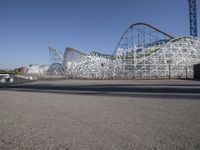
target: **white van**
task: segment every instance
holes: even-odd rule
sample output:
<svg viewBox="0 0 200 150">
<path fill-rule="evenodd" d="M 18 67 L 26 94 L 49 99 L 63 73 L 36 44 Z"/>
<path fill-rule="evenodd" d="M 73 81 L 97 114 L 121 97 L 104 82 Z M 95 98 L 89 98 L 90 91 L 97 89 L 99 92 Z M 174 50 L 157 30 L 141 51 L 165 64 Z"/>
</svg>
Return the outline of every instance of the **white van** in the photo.
<svg viewBox="0 0 200 150">
<path fill-rule="evenodd" d="M 13 79 L 10 74 L 0 74 L 0 83 L 8 83 L 13 82 Z"/>
</svg>

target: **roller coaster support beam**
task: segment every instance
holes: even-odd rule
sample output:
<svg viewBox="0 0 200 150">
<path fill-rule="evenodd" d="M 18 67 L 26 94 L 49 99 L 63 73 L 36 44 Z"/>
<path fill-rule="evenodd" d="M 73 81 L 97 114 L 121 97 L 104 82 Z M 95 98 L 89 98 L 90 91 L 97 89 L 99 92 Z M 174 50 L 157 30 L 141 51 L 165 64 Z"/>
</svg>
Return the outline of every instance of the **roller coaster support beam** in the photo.
<svg viewBox="0 0 200 150">
<path fill-rule="evenodd" d="M 196 0 L 189 0 L 189 9 L 190 23 L 190 35 L 192 36 L 196 36 L 197 38 L 197 23 L 196 8 Z"/>
</svg>

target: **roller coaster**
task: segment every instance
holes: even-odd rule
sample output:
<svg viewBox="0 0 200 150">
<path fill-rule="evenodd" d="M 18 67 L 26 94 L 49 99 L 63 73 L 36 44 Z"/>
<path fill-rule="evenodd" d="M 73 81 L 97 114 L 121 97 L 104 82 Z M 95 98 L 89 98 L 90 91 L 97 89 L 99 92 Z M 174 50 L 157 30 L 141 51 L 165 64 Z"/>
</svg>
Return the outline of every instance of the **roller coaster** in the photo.
<svg viewBox="0 0 200 150">
<path fill-rule="evenodd" d="M 200 40 L 196 37 L 177 37 L 175 38 L 172 36 L 163 32 L 156 28 L 144 23 L 137 23 L 132 25 L 125 31 L 120 40 L 115 50 L 113 55 L 115 56 L 113 78 L 193 78 L 193 65 L 200 62 Z"/>
<path fill-rule="evenodd" d="M 68 78 L 95 79 L 141 79 L 164 78 L 193 78 L 193 65 L 200 63 L 200 39 L 196 37 L 192 36 L 184 37 L 174 37 L 148 24 L 144 23 L 137 23 L 133 24 L 127 28 L 121 37 L 112 55 L 102 54 L 98 52 L 93 52 L 89 54 L 85 54 L 76 49 L 70 48 L 66 48 L 62 64 L 58 66 L 63 70 L 61 74 L 66 76 Z M 52 48 L 51 53 L 52 55 Z"/>
</svg>

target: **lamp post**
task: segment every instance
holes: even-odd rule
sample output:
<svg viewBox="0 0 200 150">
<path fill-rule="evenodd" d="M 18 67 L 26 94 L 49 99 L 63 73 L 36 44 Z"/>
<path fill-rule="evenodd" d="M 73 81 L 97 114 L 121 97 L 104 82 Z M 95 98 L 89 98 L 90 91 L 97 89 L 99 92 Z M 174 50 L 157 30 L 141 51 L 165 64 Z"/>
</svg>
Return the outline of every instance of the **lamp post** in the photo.
<svg viewBox="0 0 200 150">
<path fill-rule="evenodd" d="M 186 73 L 186 80 L 188 77 L 188 72 L 187 61 L 186 64 L 185 68 L 186 70 L 185 69 Z"/>
<path fill-rule="evenodd" d="M 169 73 L 169 79 L 171 79 L 171 66 L 172 60 L 170 58 L 168 61 L 167 59 Z"/>
</svg>

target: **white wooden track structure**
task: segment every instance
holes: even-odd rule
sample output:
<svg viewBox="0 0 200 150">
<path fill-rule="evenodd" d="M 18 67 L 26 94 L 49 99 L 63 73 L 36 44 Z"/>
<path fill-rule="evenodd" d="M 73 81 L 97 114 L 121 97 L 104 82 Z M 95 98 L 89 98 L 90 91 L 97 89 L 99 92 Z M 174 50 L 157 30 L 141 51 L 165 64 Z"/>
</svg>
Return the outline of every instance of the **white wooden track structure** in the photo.
<svg viewBox="0 0 200 150">
<path fill-rule="evenodd" d="M 175 38 L 170 35 L 165 33 L 154 27 L 145 23 L 136 23 L 127 28 L 120 39 L 118 44 L 113 54 L 111 55 L 107 55 L 95 52 L 89 54 L 85 54 L 77 50 L 71 48 L 67 48 L 65 52 L 62 65 L 65 72 L 65 76 L 68 78 L 93 79 L 143 79 L 166 78 L 193 78 L 193 65 L 200 63 L 200 39 L 196 37 L 191 36 L 187 37 L 175 37 Z"/>
</svg>

